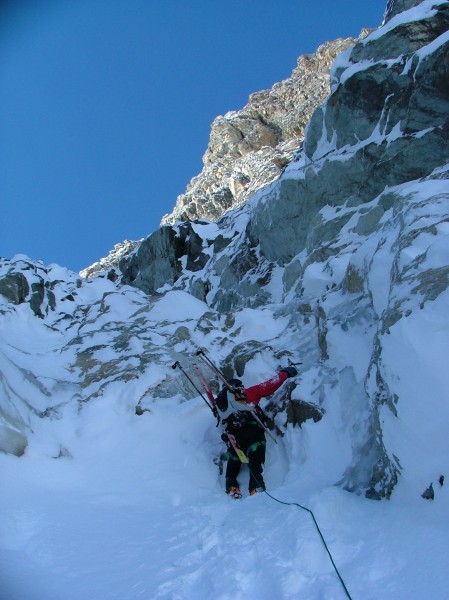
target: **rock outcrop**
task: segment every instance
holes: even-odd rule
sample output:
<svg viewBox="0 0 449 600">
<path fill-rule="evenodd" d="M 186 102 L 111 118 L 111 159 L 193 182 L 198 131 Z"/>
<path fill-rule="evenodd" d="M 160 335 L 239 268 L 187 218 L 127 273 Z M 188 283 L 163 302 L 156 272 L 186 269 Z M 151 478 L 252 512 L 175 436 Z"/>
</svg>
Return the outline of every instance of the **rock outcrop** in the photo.
<svg viewBox="0 0 449 600">
<path fill-rule="evenodd" d="M 113 249 L 109 252 L 108 256 L 103 258 L 81 271 L 80 272 L 81 277 L 88 278 L 96 275 L 105 271 L 109 271 L 112 277 L 121 259 L 132 252 L 136 248 L 137 248 L 141 240 L 137 241 L 125 240 L 124 242 L 116 244 Z"/>
<path fill-rule="evenodd" d="M 312 54 L 300 56 L 290 78 L 276 84 L 270 89 L 251 94 L 247 105 L 242 109 L 216 118 L 213 122 L 208 146 L 203 158 L 204 167 L 201 174 L 193 178 L 184 194 L 179 196 L 173 212 L 163 218 L 162 224 L 171 224 L 180 221 L 202 218 L 217 220 L 228 209 L 239 206 L 252 196 L 258 190 L 277 178 L 291 159 L 303 139 L 305 127 L 314 111 L 324 100 L 329 92 L 329 69 L 336 56 L 355 42 L 352 37 L 325 43 Z M 360 37 L 367 35 L 365 30 Z"/>
</svg>

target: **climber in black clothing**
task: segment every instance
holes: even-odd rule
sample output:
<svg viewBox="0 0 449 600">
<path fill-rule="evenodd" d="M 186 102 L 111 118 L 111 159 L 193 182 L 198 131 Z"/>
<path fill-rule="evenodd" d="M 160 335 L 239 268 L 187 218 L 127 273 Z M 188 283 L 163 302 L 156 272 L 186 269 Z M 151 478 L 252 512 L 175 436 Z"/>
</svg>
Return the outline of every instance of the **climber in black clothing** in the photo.
<svg viewBox="0 0 449 600">
<path fill-rule="evenodd" d="M 263 414 L 259 406 L 260 400 L 272 394 L 290 377 L 297 375 L 297 369 L 291 366 L 281 370 L 274 378 L 246 389 L 239 379 L 232 379 L 228 382 L 233 389 L 233 393 L 226 387 L 221 390 L 216 399 L 216 405 L 222 421 L 225 426 L 225 431 L 235 436 L 238 445 L 247 456 L 250 470 L 249 491 L 251 495 L 264 490 L 265 486 L 263 478 L 263 465 L 265 461 L 265 432 L 260 423 Z M 226 472 L 226 492 L 234 498 L 242 498 L 237 479 L 241 466 L 241 462 L 231 444 L 228 444 L 228 460 Z"/>
</svg>

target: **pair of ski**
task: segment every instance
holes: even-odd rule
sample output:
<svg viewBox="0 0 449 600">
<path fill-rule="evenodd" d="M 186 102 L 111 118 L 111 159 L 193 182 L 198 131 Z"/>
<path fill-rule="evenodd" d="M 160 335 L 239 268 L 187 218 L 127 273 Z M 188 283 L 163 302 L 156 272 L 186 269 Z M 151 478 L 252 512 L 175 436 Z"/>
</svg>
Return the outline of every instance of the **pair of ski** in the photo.
<svg viewBox="0 0 449 600">
<path fill-rule="evenodd" d="M 195 363 L 194 369 L 198 379 L 208 399 L 207 400 L 203 393 L 182 366 L 178 360 L 172 366 L 173 369 L 179 368 L 183 374 L 209 407 L 214 415 L 217 419 L 217 427 L 221 420 L 217 409 L 214 395 L 208 384 L 204 375 L 200 368 Z M 241 462 L 246 464 L 249 462 L 247 456 L 239 446 L 234 435 L 226 431 L 225 434 L 236 453 L 236 454 Z"/>
<path fill-rule="evenodd" d="M 215 398 L 212 391 L 209 386 L 203 373 L 199 368 L 198 365 L 194 365 L 194 369 L 199 380 L 210 401 L 212 405 L 217 412 Z M 239 446 L 236 440 L 234 435 L 226 431 L 224 432 L 236 453 L 240 461 L 247 464 L 249 462 L 247 456 Z"/>
<path fill-rule="evenodd" d="M 229 383 L 223 374 L 206 355 L 203 350 L 199 349 L 196 354 L 211 371 L 218 377 L 231 393 L 235 393 L 236 391 Z M 274 443 L 277 444 L 277 440 L 270 432 L 254 410 L 252 413 L 253 417 Z"/>
<path fill-rule="evenodd" d="M 203 373 L 196 363 L 193 367 L 197 377 L 207 397 L 207 399 L 189 375 L 177 360 L 172 366 L 173 369 L 179 368 L 190 383 L 203 399 L 217 419 L 217 426 L 220 422 L 220 417 L 217 409 L 214 395 L 207 382 Z M 197 351 L 196 355 L 209 369 L 228 389 L 232 393 L 236 392 L 229 383 L 224 375 L 205 354 L 201 349 Z M 224 432 L 241 462 L 247 464 L 248 460 L 247 456 L 239 446 L 233 434 Z M 273 441 L 277 443 L 276 439 L 272 436 L 255 412 L 253 414 L 254 418 L 266 432 Z"/>
</svg>

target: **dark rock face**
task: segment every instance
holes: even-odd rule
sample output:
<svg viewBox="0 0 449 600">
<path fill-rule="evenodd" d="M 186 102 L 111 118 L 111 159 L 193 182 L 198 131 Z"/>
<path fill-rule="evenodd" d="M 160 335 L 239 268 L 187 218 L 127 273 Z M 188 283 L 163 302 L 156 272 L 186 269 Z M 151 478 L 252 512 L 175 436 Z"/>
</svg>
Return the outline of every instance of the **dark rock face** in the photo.
<svg viewBox="0 0 449 600">
<path fill-rule="evenodd" d="M 388 0 L 387 6 L 385 14 L 385 22 L 387 22 L 400 13 L 404 11 L 419 5 L 423 0 Z"/>
<path fill-rule="evenodd" d="M 36 316 L 42 317 L 50 311 L 54 310 L 56 306 L 56 302 L 55 295 L 52 288 L 57 284 L 49 275 L 49 270 L 43 267 L 39 267 L 30 261 L 24 259 L 10 265 L 3 268 L 3 274 L 0 274 L 0 294 L 10 302 L 16 305 L 28 303 Z M 4 266 L 0 262 L 0 268 Z"/>
<path fill-rule="evenodd" d="M 323 412 L 320 408 L 313 405 L 302 400 L 291 400 L 286 409 L 287 423 L 290 423 L 301 426 L 301 424 L 311 419 L 316 423 L 323 418 Z"/>
<path fill-rule="evenodd" d="M 17 273 L 9 274 L 0 279 L 0 294 L 1 294 L 10 301 L 15 304 L 20 304 L 26 301 L 26 299 L 29 293 L 29 287 L 27 279 L 21 272 Z"/>
<path fill-rule="evenodd" d="M 119 266 L 123 276 L 122 281 L 126 284 L 132 285 L 149 294 L 155 294 L 157 290 L 167 284 L 173 284 L 178 278 L 184 268 L 188 271 L 195 272 L 201 270 L 207 262 L 207 257 L 203 252 L 203 241 L 195 231 L 190 223 L 184 223 L 177 227 L 165 226 L 158 230 L 142 242 L 136 252 L 122 259 Z M 182 256 L 186 258 L 185 266 L 181 261 Z"/>
<path fill-rule="evenodd" d="M 179 260 L 182 255 L 174 229 L 170 227 L 163 227 L 142 242 L 136 252 L 122 259 L 119 266 L 123 274 L 123 282 L 137 287 L 148 293 L 153 294 L 166 283 L 174 283 L 181 270 Z"/>
<path fill-rule="evenodd" d="M 329 148 L 329 142 L 337 131 L 333 151 L 347 148 L 348 160 L 334 170 L 334 181 L 342 182 L 343 193 L 333 193 L 331 202 L 335 204 L 348 199 L 348 192 L 359 203 L 376 196 L 386 185 L 392 186 L 424 176 L 447 159 L 448 117 L 449 100 L 446 92 L 448 84 L 449 70 L 446 59 L 449 43 L 443 44 L 431 54 L 420 54 L 419 50 L 429 45 L 449 28 L 449 8 L 447 4 L 439 7 L 435 16 L 419 21 L 401 25 L 379 38 L 374 34 L 356 45 L 349 56 L 347 64 L 356 64 L 366 60 L 372 63 L 346 78 L 346 66 L 334 69 L 334 90 L 324 107 L 316 111 L 311 121 L 305 147 L 306 156 L 312 161 L 319 160 Z M 352 170 L 354 164 L 363 166 L 362 176 Z M 348 189 L 346 179 L 358 184 L 358 188 Z M 329 176 L 323 178 L 322 170 L 320 180 L 329 182 Z M 356 148 L 353 157 L 349 155 L 351 147 Z"/>
</svg>

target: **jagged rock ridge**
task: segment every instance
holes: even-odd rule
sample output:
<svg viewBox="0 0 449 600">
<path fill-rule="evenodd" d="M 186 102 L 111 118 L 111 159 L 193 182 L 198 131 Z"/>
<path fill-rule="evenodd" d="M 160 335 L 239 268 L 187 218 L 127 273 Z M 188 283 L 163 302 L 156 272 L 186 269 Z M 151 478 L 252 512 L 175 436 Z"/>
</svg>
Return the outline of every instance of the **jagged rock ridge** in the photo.
<svg viewBox="0 0 449 600">
<path fill-rule="evenodd" d="M 201 173 L 193 178 L 187 187 L 186 192 L 178 197 L 172 213 L 165 215 L 161 222 L 161 226 L 181 221 L 203 218 L 215 220 L 222 216 L 225 211 L 241 205 L 259 190 L 278 177 L 302 142 L 305 128 L 314 111 L 324 100 L 329 93 L 330 83 L 329 73 L 331 64 L 339 53 L 356 42 L 353 38 L 339 39 L 322 44 L 315 53 L 300 56 L 290 78 L 275 84 L 271 89 L 257 92 L 251 95 L 248 103 L 244 108 L 216 118 L 212 124 L 209 143 L 203 158 L 204 167 Z M 140 243 L 127 240 L 121 244 L 117 244 L 108 256 L 81 271 L 82 277 L 90 277 L 107 269 L 117 269 L 120 260 L 133 251 Z M 368 30 L 362 30 L 359 40 L 367 35 Z"/>
<path fill-rule="evenodd" d="M 276 179 L 291 160 L 304 136 L 304 130 L 314 111 L 327 96 L 330 85 L 330 68 L 336 56 L 356 42 L 353 38 L 339 39 L 321 45 L 314 54 L 300 56 L 290 78 L 274 85 L 272 89 L 251 94 L 247 107 L 216 118 L 212 125 L 209 144 L 203 158 L 204 168 L 201 174 L 193 178 L 185 194 L 178 197 L 174 211 L 162 219 L 161 226 L 185 220 L 191 221 L 200 218 L 215 220 L 230 208 L 240 206 L 257 191 Z M 150 254 L 144 261 L 151 272 L 157 271 L 166 258 L 170 264 L 167 273 L 178 270 L 178 259 L 185 253 L 182 240 L 190 239 L 191 229 L 182 227 L 175 249 L 170 238 L 166 246 L 162 241 L 167 234 L 171 238 L 172 234 L 163 229 L 155 233 L 153 238 L 167 250 L 157 250 L 154 257 Z M 90 276 L 107 268 L 115 268 L 138 244 L 133 247 L 127 245 L 119 255 L 113 250 L 107 257 L 81 272 L 83 276 Z M 157 274 L 154 283 L 148 288 L 154 291 L 165 282 L 165 274 L 161 279 Z M 140 280 L 141 275 L 134 273 L 127 276 L 128 281 Z M 365 38 L 369 30 L 362 30 L 359 39 Z M 145 244 L 140 252 L 147 253 Z"/>
<path fill-rule="evenodd" d="M 247 105 L 242 109 L 216 118 L 213 122 L 208 146 L 203 158 L 204 167 L 201 173 L 192 179 L 185 193 L 179 196 L 173 212 L 162 219 L 161 225 L 201 218 L 216 220 L 228 209 L 239 206 L 252 196 L 258 190 L 277 178 L 293 156 L 304 136 L 304 130 L 314 111 L 324 100 L 329 92 L 329 69 L 336 56 L 355 42 L 354 38 L 340 39 L 321 45 L 314 54 L 300 56 L 290 78 L 276 84 L 270 89 L 251 94 Z M 365 29 L 360 37 L 364 37 L 368 33 Z"/>
</svg>

